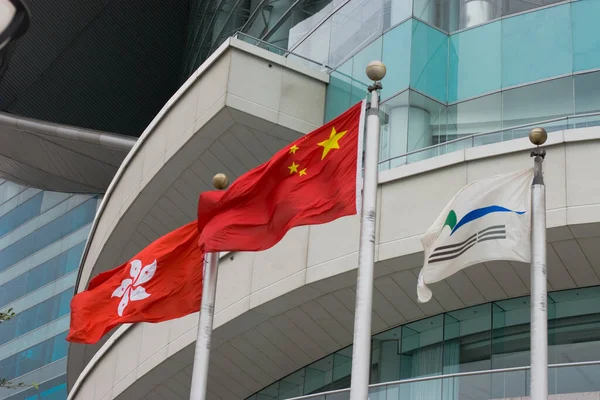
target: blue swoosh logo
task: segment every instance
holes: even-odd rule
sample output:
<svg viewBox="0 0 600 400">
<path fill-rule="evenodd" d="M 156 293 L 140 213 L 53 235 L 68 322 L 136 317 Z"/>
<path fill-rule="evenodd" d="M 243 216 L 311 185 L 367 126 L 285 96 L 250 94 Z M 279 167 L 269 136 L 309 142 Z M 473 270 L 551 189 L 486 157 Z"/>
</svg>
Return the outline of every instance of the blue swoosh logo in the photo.
<svg viewBox="0 0 600 400">
<path fill-rule="evenodd" d="M 508 209 L 507 208 L 495 205 L 485 207 L 473 210 L 466 214 L 454 227 L 451 232 L 450 236 L 462 226 L 477 219 L 481 218 L 486 215 L 493 213 L 500 212 L 508 212 L 515 213 L 521 215 L 525 213 L 525 211 L 516 211 Z"/>
</svg>

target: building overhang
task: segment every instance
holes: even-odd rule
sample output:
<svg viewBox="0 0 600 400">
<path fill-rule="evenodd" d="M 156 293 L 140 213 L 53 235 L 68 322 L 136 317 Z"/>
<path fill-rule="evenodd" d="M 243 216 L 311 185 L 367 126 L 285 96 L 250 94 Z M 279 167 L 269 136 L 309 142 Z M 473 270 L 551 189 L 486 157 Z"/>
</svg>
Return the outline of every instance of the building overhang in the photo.
<svg viewBox="0 0 600 400">
<path fill-rule="evenodd" d="M 133 137 L 89 130 L 21 117 L 0 112 L 0 177 L 27 186 L 47 190 L 75 193 L 104 193 L 123 160 L 136 141 Z"/>
</svg>

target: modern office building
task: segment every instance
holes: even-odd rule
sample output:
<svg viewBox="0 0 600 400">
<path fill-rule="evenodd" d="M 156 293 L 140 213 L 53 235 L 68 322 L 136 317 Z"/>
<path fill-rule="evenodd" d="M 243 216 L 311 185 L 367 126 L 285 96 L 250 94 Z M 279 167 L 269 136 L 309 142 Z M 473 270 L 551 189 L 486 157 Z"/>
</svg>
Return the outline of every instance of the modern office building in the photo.
<svg viewBox="0 0 600 400">
<path fill-rule="evenodd" d="M 39 384 L 39 390 L 31 387 L 27 390 L 0 389 L 0 399 L 65 399 L 67 394 L 66 371 L 68 344 L 64 339 L 69 327 L 69 306 L 81 256 L 98 203 L 98 196 L 83 194 L 67 194 L 30 188 L 0 179 L 0 307 L 4 312 L 11 307 L 17 316 L 0 324 L 0 376 L 10 380 L 15 384 L 22 382 L 28 387 L 33 384 Z"/>
<path fill-rule="evenodd" d="M 116 114 L 104 117 L 113 123 L 87 125 L 64 109 L 46 114 L 14 112 L 32 118 L 140 137 L 119 168 L 107 169 L 103 182 L 77 181 L 107 191 L 90 228 L 74 285 L 77 292 L 84 290 L 92 277 L 125 262 L 156 238 L 195 218 L 197 195 L 211 188 L 212 175 L 223 171 L 233 180 L 303 134 L 326 122 L 366 96 L 366 63 L 379 58 L 388 66 L 382 92 L 382 126 L 372 330 L 371 399 L 527 399 L 529 376 L 529 265 L 509 261 L 475 265 L 433 286 L 434 299 L 425 305 L 416 302 L 416 278 L 423 259 L 420 237 L 449 200 L 465 184 L 484 177 L 531 167 L 529 129 L 540 124 L 549 131 L 546 162 L 548 245 L 549 393 L 557 399 L 599 398 L 600 394 L 600 189 L 598 158 L 600 147 L 600 1 L 500 0 L 261 0 L 193 0 L 179 11 L 182 46 L 169 46 L 179 64 L 163 76 L 178 76 L 177 92 L 136 126 L 146 126 L 141 136 Z M 228 253 L 221 256 L 208 387 L 210 399 L 347 399 L 350 379 L 359 217 L 347 217 L 330 224 L 293 229 L 276 247 L 260 253 Z M 188 399 L 198 314 L 163 323 L 122 325 L 94 345 L 69 345 L 66 383 L 71 400 Z M 116 146 L 124 138 L 101 133 Z M 128 44 L 133 38 L 116 36 L 115 43 Z M 53 173 L 60 181 L 73 168 Z M 139 13 L 153 13 L 147 3 Z M 100 163 L 108 159 L 92 152 Z"/>
</svg>

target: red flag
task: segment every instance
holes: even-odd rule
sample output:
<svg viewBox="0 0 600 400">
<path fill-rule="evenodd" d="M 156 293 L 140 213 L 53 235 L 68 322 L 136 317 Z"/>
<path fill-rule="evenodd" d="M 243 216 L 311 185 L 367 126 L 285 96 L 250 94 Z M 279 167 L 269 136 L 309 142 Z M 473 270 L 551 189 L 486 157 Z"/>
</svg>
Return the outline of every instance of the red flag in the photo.
<svg viewBox="0 0 600 400">
<path fill-rule="evenodd" d="M 106 333 L 119 324 L 138 322 L 160 322 L 184 316 L 199 310 L 202 292 L 203 256 L 202 251 L 257 251 L 272 247 L 294 226 L 325 223 L 357 212 L 357 178 L 360 170 L 359 157 L 361 138 L 359 124 L 362 107 L 358 104 L 341 116 L 279 151 L 271 160 L 238 178 L 227 191 L 204 192 L 199 199 L 199 219 L 180 228 L 156 240 L 126 263 L 112 270 L 100 274 L 91 280 L 87 290 L 76 295 L 71 302 L 71 325 L 67 341 L 83 343 L 95 343 Z"/>
<path fill-rule="evenodd" d="M 267 162 L 241 176 L 225 191 L 215 191 L 205 192 L 200 195 L 198 207 L 199 244 L 205 252 L 230 251 L 256 251 L 268 249 L 276 244 L 288 230 L 296 226 L 327 223 L 341 217 L 357 213 L 358 180 L 360 165 L 358 156 L 362 138 L 359 129 L 363 103 L 359 103 L 334 120 L 299 139 L 278 152 Z"/>
<path fill-rule="evenodd" d="M 184 316 L 199 311 L 202 293 L 203 257 L 197 243 L 198 239 L 197 222 L 194 221 L 156 240 L 126 263 L 114 269 L 100 274 L 91 280 L 87 290 L 76 295 L 71 302 L 71 323 L 67 340 L 73 342 L 94 344 L 106 333 L 119 324 L 138 322 L 160 322 Z"/>
</svg>

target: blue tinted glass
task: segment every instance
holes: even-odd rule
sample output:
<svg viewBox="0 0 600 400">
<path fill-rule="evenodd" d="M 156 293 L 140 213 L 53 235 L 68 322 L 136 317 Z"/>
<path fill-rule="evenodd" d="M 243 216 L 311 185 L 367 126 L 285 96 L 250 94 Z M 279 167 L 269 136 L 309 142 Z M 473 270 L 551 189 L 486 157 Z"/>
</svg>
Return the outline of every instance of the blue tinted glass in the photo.
<svg viewBox="0 0 600 400">
<path fill-rule="evenodd" d="M 591 113 L 600 111 L 600 72 L 599 72 L 577 75 L 574 76 L 575 86 L 575 114 Z M 599 117 L 589 117 L 597 122 Z"/>
<path fill-rule="evenodd" d="M 0 324 L 0 345 L 5 343 L 46 324 L 56 319 L 69 313 L 70 309 L 70 304 L 73 294 L 73 289 L 70 288 L 30 308 L 20 312 L 13 318 Z"/>
<path fill-rule="evenodd" d="M 573 68 L 572 39 L 570 21 L 570 5 L 566 4 L 512 17 L 502 21 L 502 87 L 508 87 L 560 75 L 571 73 Z"/>
<path fill-rule="evenodd" d="M 411 75 L 410 77 L 411 87 L 425 94 L 443 102 L 447 102 L 447 69 L 448 47 L 448 37 L 443 33 L 427 25 L 413 19 L 411 59 Z"/>
<path fill-rule="evenodd" d="M 459 33 L 450 37 L 448 92 L 448 102 L 454 102 L 478 96 L 487 93 L 500 90 L 501 86 L 501 21 L 493 23 Z"/>
<path fill-rule="evenodd" d="M 352 69 L 352 58 L 339 67 L 338 69 L 330 74 L 330 81 L 327 87 L 325 111 L 325 123 L 340 115 L 351 106 L 351 97 L 352 85 L 351 81 Z"/>
<path fill-rule="evenodd" d="M 92 221 L 96 211 L 96 205 L 97 201 L 94 197 L 51 222 L 41 227 L 29 235 L 0 251 L 0 271 L 4 270 L 22 259 L 80 228 L 86 224 Z"/>
<path fill-rule="evenodd" d="M 380 37 L 356 54 L 353 58 L 353 66 L 352 73 L 353 83 L 351 100 L 351 104 L 354 104 L 366 98 L 367 88 L 370 84 L 370 83 L 366 75 L 366 68 L 369 62 L 376 60 L 381 60 L 382 44 L 382 38 Z"/>
<path fill-rule="evenodd" d="M 43 192 L 41 192 L 29 199 L 4 215 L 0 217 L 0 236 L 2 236 L 18 227 L 19 226 L 39 214 L 43 197 Z"/>
<path fill-rule="evenodd" d="M 13 279 L 0 287 L 0 305 L 5 305 L 47 284 L 77 269 L 85 245 L 85 241 L 68 250 Z"/>
<path fill-rule="evenodd" d="M 68 344 L 65 339 L 68 332 L 65 332 L 56 336 L 4 359 L 0 361 L 0 376 L 10 380 L 39 368 L 44 365 L 62 358 L 66 357 L 68 348 Z"/>
<path fill-rule="evenodd" d="M 388 98 L 409 87 L 410 67 L 410 56 L 412 21 L 409 20 L 389 31 L 383 37 L 383 61 L 387 68 L 386 78 L 383 82 L 383 88 L 381 92 L 382 99 Z"/>
<path fill-rule="evenodd" d="M 574 43 L 574 71 L 583 71 L 600 67 L 600 40 L 597 39 L 600 35 L 600 26 L 598 23 L 600 16 L 600 2 L 592 0 L 583 0 L 572 3 L 573 45 Z"/>
</svg>

